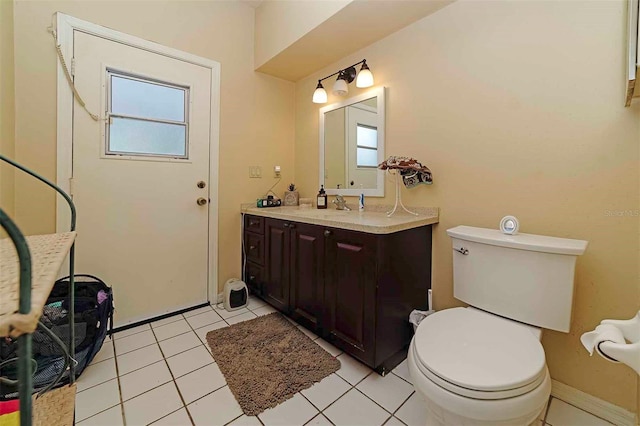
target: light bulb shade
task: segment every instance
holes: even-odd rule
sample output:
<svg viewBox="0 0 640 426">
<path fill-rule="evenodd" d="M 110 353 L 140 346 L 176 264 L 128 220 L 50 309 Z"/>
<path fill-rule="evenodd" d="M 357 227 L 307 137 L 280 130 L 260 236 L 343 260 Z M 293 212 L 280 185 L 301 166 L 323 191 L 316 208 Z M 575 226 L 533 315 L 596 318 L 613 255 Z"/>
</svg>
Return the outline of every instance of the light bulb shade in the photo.
<svg viewBox="0 0 640 426">
<path fill-rule="evenodd" d="M 356 87 L 361 88 L 365 88 L 373 86 L 374 82 L 373 75 L 368 67 L 365 62 L 357 76 L 356 81 Z"/>
<path fill-rule="evenodd" d="M 333 89 L 333 94 L 336 95 L 341 96 L 345 96 L 348 92 L 348 86 L 347 82 L 343 79 L 339 77 L 334 84 Z"/>
<path fill-rule="evenodd" d="M 312 99 L 313 103 L 321 104 L 327 102 L 327 94 L 321 83 L 319 82 Z"/>
</svg>

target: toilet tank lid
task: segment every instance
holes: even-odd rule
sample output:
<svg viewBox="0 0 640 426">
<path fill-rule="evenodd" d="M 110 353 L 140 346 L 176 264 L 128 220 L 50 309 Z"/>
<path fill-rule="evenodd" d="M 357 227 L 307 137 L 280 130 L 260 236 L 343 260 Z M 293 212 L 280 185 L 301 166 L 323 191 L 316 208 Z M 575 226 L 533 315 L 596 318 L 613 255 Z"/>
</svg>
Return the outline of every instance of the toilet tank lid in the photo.
<svg viewBox="0 0 640 426">
<path fill-rule="evenodd" d="M 507 235 L 496 229 L 492 229 L 464 226 L 458 226 L 447 230 L 447 234 L 453 238 L 480 243 L 517 249 L 549 253 L 571 255 L 582 255 L 586 249 L 588 242 L 583 240 L 570 239 L 528 234 Z"/>
</svg>

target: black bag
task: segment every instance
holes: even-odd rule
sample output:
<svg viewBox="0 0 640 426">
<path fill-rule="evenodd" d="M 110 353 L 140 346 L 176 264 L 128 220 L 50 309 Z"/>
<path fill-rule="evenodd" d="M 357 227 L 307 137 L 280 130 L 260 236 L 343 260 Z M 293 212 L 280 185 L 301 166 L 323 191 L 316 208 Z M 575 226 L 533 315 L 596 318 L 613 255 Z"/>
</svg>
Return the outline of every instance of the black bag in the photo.
<svg viewBox="0 0 640 426">
<path fill-rule="evenodd" d="M 101 348 L 106 336 L 111 332 L 113 325 L 113 291 L 103 281 L 93 275 L 79 274 L 75 276 L 75 316 L 74 320 L 75 342 L 76 378 L 79 377 Z M 38 366 L 34 376 L 34 391 L 51 383 L 64 366 L 63 352 L 42 330 L 38 329 L 32 334 L 32 356 L 36 361 Z M 67 345 L 69 341 L 68 295 L 69 285 L 69 276 L 56 281 L 45 306 L 40 321 L 61 339 Z M 17 340 L 0 339 L 0 362 L 17 357 Z M 0 399 L 11 398 L 17 390 L 9 386 L 0 384 Z M 17 376 L 17 367 L 12 365 L 4 367 L 2 375 L 11 378 Z M 60 383 L 69 383 L 68 371 Z"/>
</svg>

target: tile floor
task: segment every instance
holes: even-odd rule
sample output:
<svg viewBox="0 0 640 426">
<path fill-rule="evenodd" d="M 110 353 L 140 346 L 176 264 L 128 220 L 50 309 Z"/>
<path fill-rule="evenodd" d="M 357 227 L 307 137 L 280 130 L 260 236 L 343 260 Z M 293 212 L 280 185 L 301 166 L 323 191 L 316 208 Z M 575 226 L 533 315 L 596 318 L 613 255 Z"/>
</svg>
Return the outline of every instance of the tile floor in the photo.
<svg viewBox="0 0 640 426">
<path fill-rule="evenodd" d="M 384 378 L 307 330 L 300 329 L 341 362 L 340 370 L 281 404 L 254 417 L 245 416 L 230 391 L 206 344 L 205 336 L 208 331 L 267 314 L 275 311 L 259 299 L 251 298 L 249 308 L 232 312 L 206 307 L 117 333 L 112 340 L 107 339 L 102 349 L 78 381 L 78 392 L 76 402 L 76 419 L 78 425 L 130 426 L 147 425 L 234 425 L 238 426 L 269 425 L 422 425 L 424 417 L 423 406 L 413 388 L 405 361 Z M 562 401 L 552 398 L 545 422 L 552 426 L 566 426 L 609 425 L 606 421 L 597 418 Z"/>
</svg>

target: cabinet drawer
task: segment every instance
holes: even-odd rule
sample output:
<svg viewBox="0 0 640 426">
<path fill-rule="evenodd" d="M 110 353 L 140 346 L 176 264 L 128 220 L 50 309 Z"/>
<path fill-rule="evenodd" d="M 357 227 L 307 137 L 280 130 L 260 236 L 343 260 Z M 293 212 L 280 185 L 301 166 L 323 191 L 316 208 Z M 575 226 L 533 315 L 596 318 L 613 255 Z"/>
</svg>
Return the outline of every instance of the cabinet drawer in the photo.
<svg viewBox="0 0 640 426">
<path fill-rule="evenodd" d="M 245 215 L 244 220 L 244 229 L 249 231 L 260 234 L 264 234 L 264 218 L 256 216 L 249 215 Z"/>
<path fill-rule="evenodd" d="M 264 268 L 250 261 L 246 263 L 245 270 L 245 277 L 247 286 L 251 289 L 253 293 L 260 296 L 262 295 L 264 279 Z"/>
<path fill-rule="evenodd" d="M 244 247 L 246 259 L 260 265 L 264 265 L 264 236 L 248 232 L 246 232 L 245 235 Z"/>
</svg>

